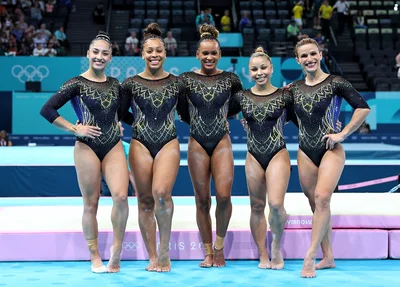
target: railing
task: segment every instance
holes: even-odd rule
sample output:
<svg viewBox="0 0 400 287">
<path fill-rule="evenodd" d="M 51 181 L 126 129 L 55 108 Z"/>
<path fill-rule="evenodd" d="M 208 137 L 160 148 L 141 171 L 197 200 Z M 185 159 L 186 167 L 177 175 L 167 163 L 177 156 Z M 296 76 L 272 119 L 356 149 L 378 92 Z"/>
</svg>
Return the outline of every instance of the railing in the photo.
<svg viewBox="0 0 400 287">
<path fill-rule="evenodd" d="M 107 2 L 105 6 L 108 7 L 107 11 L 108 15 L 107 13 L 106 28 L 106 32 L 109 33 L 110 24 L 111 22 L 111 18 L 112 10 L 113 0 L 104 0 Z"/>
</svg>

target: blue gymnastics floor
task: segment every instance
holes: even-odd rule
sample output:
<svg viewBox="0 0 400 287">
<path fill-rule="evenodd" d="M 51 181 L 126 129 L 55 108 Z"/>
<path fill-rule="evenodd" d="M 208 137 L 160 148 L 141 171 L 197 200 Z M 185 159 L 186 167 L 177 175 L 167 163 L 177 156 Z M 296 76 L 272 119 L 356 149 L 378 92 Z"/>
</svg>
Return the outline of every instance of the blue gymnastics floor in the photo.
<svg viewBox="0 0 400 287">
<path fill-rule="evenodd" d="M 303 261 L 298 260 L 286 261 L 285 269 L 278 271 L 257 269 L 258 261 L 228 261 L 226 268 L 217 268 L 203 269 L 198 267 L 199 261 L 173 261 L 171 273 L 150 273 L 144 270 L 147 265 L 147 261 L 122 261 L 121 272 L 116 274 L 94 274 L 89 271 L 90 262 L 30 262 L 0 263 L 0 286 L 16 287 L 23 286 L 35 287 L 64 286 L 82 287 L 93 286 L 99 287 L 108 286 L 130 286 L 134 287 L 149 286 L 208 286 L 274 286 L 299 287 L 303 286 L 316 287 L 350 287 L 360 286 L 367 287 L 400 286 L 400 261 L 390 260 L 349 260 L 337 261 L 337 269 L 317 271 L 317 278 L 311 279 L 304 279 L 299 276 Z"/>
</svg>

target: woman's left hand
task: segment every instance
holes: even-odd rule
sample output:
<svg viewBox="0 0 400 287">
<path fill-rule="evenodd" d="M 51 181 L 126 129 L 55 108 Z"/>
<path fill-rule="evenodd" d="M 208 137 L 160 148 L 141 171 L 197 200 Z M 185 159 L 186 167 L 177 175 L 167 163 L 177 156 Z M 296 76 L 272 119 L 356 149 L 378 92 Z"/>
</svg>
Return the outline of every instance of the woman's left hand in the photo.
<svg viewBox="0 0 400 287">
<path fill-rule="evenodd" d="M 338 134 L 328 134 L 323 136 L 321 140 L 322 141 L 326 140 L 326 149 L 330 149 L 330 150 L 334 149 L 336 143 L 340 143 L 340 142 L 344 141 L 345 137 L 340 133 L 336 133 Z"/>
</svg>

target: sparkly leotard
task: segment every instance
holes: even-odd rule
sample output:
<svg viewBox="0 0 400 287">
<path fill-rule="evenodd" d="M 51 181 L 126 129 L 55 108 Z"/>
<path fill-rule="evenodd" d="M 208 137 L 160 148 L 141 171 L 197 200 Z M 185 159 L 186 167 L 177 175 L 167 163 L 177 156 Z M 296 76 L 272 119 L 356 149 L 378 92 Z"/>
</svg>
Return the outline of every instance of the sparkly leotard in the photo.
<svg viewBox="0 0 400 287">
<path fill-rule="evenodd" d="M 290 87 L 290 92 L 293 98 L 294 111 L 297 117 L 299 125 L 299 147 L 312 161 L 316 166 L 320 165 L 322 158 L 327 150 L 325 141 L 321 141 L 322 137 L 326 134 L 336 133 L 335 127 L 339 116 L 342 99 L 345 99 L 354 109 L 361 108 L 365 108 L 369 109 L 369 107 L 360 94 L 353 88 L 349 82 L 339 76 L 329 75 L 325 80 L 313 86 L 306 85 L 304 79 L 294 82 Z"/>
<path fill-rule="evenodd" d="M 283 128 L 287 120 L 288 109 L 291 109 L 291 99 L 287 90 L 282 89 L 278 89 L 269 95 L 256 95 L 250 89 L 243 92 L 236 93 L 232 99 L 230 113 L 235 113 L 242 111 L 243 116 L 247 123 L 248 128 L 247 133 L 247 141 L 248 151 L 258 162 L 265 171 L 269 163 L 274 156 L 281 150 L 287 147 L 283 137 Z"/>
<path fill-rule="evenodd" d="M 180 76 L 180 80 L 186 87 L 184 96 L 188 106 L 188 115 L 181 110 L 182 120 L 190 124 L 190 136 L 196 140 L 200 144 L 210 157 L 211 157 L 216 147 L 223 137 L 228 134 L 227 121 L 230 97 L 242 89 L 241 81 L 235 73 L 225 72 L 209 76 L 203 75 L 193 72 L 184 73 Z"/>
<path fill-rule="evenodd" d="M 128 98 L 130 102 L 134 117 L 133 134 L 132 138 L 142 143 L 149 151 L 153 158 L 155 157 L 165 144 L 176 138 L 175 113 L 179 94 L 183 92 L 183 86 L 178 81 L 176 76 L 171 74 L 163 79 L 155 80 L 148 80 L 138 75 L 127 79 L 121 84 L 122 98 Z M 125 112 L 130 107 L 125 107 Z"/>
<path fill-rule="evenodd" d="M 75 112 L 80 122 L 84 125 L 97 126 L 101 128 L 101 135 L 92 139 L 85 137 L 77 137 L 77 141 L 84 143 L 90 147 L 101 161 L 103 160 L 106 155 L 120 140 L 120 130 L 118 122 L 118 109 L 120 105 L 119 90 L 119 83 L 117 79 L 109 77 L 105 82 L 95 82 L 87 79 L 81 76 L 78 76 L 66 82 L 57 93 L 52 96 L 41 109 L 40 114 L 51 123 L 60 116 L 57 110 L 70 101 Z"/>
</svg>

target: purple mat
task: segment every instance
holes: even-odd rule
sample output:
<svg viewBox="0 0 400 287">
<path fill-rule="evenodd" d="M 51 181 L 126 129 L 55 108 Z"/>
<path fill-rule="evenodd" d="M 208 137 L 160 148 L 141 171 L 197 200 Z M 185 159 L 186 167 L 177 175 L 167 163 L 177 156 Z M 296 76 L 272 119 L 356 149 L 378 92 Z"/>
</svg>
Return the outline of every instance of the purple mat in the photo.
<svg viewBox="0 0 400 287">
<path fill-rule="evenodd" d="M 6 233 L 0 234 L 0 261 L 31 261 L 72 260 L 88 260 L 89 256 L 82 232 L 50 232 L 48 233 Z M 334 255 L 338 259 L 382 259 L 388 257 L 388 231 L 382 230 L 334 230 L 332 238 Z M 176 260 L 180 259 L 185 260 L 193 259 L 198 260 L 204 258 L 204 252 L 198 231 L 186 231 L 173 231 L 170 239 L 171 258 Z M 234 230 L 227 233 L 224 250 L 227 259 L 258 259 L 258 252 L 249 230 Z M 311 238 L 311 230 L 303 229 L 285 231 L 282 243 L 282 250 L 284 258 L 291 259 L 303 258 L 309 246 Z M 122 259 L 129 260 L 140 260 L 147 259 L 147 254 L 139 231 L 127 231 L 123 245 Z M 113 238 L 111 232 L 99 232 L 99 248 L 103 258 L 109 259 L 109 249 Z M 271 243 L 271 235 L 269 231 L 267 240 Z M 321 257 L 321 252 L 317 255 Z"/>
<path fill-rule="evenodd" d="M 333 228 L 342 229 L 354 228 L 367 229 L 400 229 L 400 216 L 369 215 L 332 215 L 331 219 Z M 302 216 L 288 215 L 285 226 L 286 229 L 312 229 L 312 216 Z"/>
<path fill-rule="evenodd" d="M 393 230 L 389 231 L 389 257 L 395 259 L 400 259 L 400 230 Z"/>
</svg>

